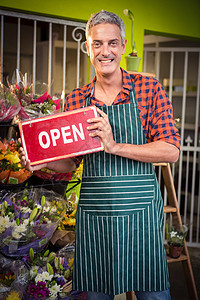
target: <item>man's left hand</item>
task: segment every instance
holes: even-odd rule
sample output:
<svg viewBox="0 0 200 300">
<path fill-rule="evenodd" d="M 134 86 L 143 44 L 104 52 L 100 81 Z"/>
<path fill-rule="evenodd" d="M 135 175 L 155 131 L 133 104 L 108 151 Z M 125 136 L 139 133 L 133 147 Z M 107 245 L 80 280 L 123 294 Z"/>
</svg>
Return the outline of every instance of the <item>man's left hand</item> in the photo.
<svg viewBox="0 0 200 300">
<path fill-rule="evenodd" d="M 89 133 L 89 136 L 94 137 L 98 136 L 101 140 L 104 146 L 105 153 L 106 152 L 110 154 L 113 148 L 116 143 L 113 138 L 112 128 L 111 127 L 107 114 L 106 114 L 101 110 L 98 107 L 97 110 L 100 116 L 95 118 L 88 119 L 87 122 L 91 125 L 86 128 L 90 131 L 94 131 Z"/>
</svg>

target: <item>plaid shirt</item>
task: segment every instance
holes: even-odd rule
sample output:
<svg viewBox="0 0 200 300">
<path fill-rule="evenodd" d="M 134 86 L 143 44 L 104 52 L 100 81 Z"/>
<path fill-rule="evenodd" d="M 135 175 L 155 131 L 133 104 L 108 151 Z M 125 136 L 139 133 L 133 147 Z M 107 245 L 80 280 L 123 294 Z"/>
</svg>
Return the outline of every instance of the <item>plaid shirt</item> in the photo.
<svg viewBox="0 0 200 300">
<path fill-rule="evenodd" d="M 112 105 L 126 104 L 130 103 L 129 91 L 132 90 L 132 81 L 134 86 L 141 121 L 147 142 L 151 142 L 159 140 L 167 142 L 174 145 L 180 150 L 180 136 L 173 117 L 173 110 L 171 102 L 161 84 L 154 78 L 145 76 L 138 74 L 131 75 L 122 69 L 123 83 L 122 89 L 116 97 Z M 80 88 L 75 89 L 66 97 L 64 110 L 66 111 L 81 108 L 85 106 L 85 100 L 89 95 L 91 105 L 104 106 L 104 103 L 93 96 L 94 86 L 96 80 L 96 76 L 92 82 Z M 74 161 L 78 164 L 80 162 L 75 159 Z"/>
</svg>

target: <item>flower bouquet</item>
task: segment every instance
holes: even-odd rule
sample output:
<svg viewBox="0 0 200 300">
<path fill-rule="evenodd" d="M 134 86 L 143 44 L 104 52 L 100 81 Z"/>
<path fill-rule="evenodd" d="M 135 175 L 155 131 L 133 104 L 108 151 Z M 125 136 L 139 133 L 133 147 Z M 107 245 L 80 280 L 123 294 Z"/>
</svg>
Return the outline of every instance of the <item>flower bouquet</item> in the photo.
<svg viewBox="0 0 200 300">
<path fill-rule="evenodd" d="M 33 86 L 28 79 L 27 72 L 24 76 L 16 69 L 16 78 L 13 74 L 12 82 L 8 84 L 12 92 L 16 95 L 19 100 L 21 107 L 19 114 L 20 119 L 25 119 L 36 118 L 56 113 L 60 110 L 60 99 L 54 97 L 52 98 L 47 92 L 48 86 L 42 82 L 42 84 L 38 83 L 36 85 L 37 92 L 35 95 L 33 92 Z"/>
<path fill-rule="evenodd" d="M 28 275 L 27 268 L 24 263 L 20 260 L 13 260 L 6 258 L 2 255 L 0 255 L 0 299 L 13 299 L 22 299 L 23 294 L 21 290 L 22 286 L 26 283 L 28 279 Z M 13 298 L 10 297 L 12 296 Z"/>
<path fill-rule="evenodd" d="M 20 146 L 20 144 L 15 142 L 14 140 L 8 141 L 5 138 L 4 141 L 0 141 L 0 183 L 5 184 L 19 184 L 23 182 L 28 178 L 30 177 L 32 173 L 24 168 L 22 166 L 20 162 L 18 150 Z"/>
<path fill-rule="evenodd" d="M 0 87 L 0 122 L 7 122 L 13 119 L 13 118 L 20 110 L 20 103 L 16 95 L 15 95 L 7 88 L 1 84 Z"/>
<path fill-rule="evenodd" d="M 70 247 L 63 257 L 63 255 L 56 255 L 55 253 L 48 250 L 44 250 L 39 253 L 35 254 L 32 248 L 29 251 L 29 255 L 23 258 L 29 269 L 29 279 L 25 289 L 25 299 L 30 299 L 34 300 L 39 299 L 73 299 L 73 295 L 77 295 L 80 293 L 73 291 L 72 293 L 72 273 L 73 265 L 74 247 Z M 74 299 L 78 299 L 77 297 Z"/>
<path fill-rule="evenodd" d="M 41 250 L 47 243 L 52 236 L 58 225 L 65 213 L 65 201 L 61 196 L 51 191 L 48 191 L 42 188 L 35 188 L 29 189 L 25 188 L 24 191 L 12 194 L 4 199 L 0 205 L 0 232 L 1 252 L 8 256 L 22 256 L 26 255 L 31 247 L 36 251 Z"/>
<path fill-rule="evenodd" d="M 66 207 L 66 212 L 58 227 L 58 230 L 55 231 L 51 239 L 51 243 L 56 246 L 59 247 L 63 247 L 68 244 L 74 243 L 75 239 L 75 231 L 76 215 L 79 198 L 77 196 L 75 192 L 73 192 L 68 198 L 67 204 Z"/>
</svg>

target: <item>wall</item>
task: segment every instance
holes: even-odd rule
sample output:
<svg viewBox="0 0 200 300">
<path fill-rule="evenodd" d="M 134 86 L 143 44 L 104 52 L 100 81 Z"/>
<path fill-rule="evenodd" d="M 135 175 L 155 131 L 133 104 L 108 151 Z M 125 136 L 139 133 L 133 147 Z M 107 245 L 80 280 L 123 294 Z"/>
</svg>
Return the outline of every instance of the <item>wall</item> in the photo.
<svg viewBox="0 0 200 300">
<path fill-rule="evenodd" d="M 125 55 L 129 53 L 131 48 L 130 44 L 131 38 L 131 27 L 130 20 L 123 14 L 123 10 L 126 8 L 130 9 L 134 14 L 135 18 L 135 39 L 139 57 L 142 56 L 143 50 L 143 41 L 144 31 L 157 32 L 166 35 L 184 36 L 200 40 L 200 19 L 199 15 L 200 7 L 200 0 L 194 0 L 189 1 L 183 0 L 169 0 L 165 2 L 158 0 L 144 0 L 140 1 L 126 0 L 120 1 L 116 0 L 114 1 L 100 0 L 102 1 L 80 0 L 73 1 L 65 0 L 60 0 L 56 1 L 50 0 L 34 0 L 30 1 L 24 0 L 0 0 L 0 6 L 6 9 L 15 9 L 61 17 L 87 21 L 91 14 L 103 9 L 117 13 L 125 22 L 126 30 L 126 37 L 128 40 L 127 49 Z M 122 62 L 122 67 L 125 67 L 125 60 L 123 57 Z M 139 66 L 141 71 L 142 62 Z"/>
</svg>

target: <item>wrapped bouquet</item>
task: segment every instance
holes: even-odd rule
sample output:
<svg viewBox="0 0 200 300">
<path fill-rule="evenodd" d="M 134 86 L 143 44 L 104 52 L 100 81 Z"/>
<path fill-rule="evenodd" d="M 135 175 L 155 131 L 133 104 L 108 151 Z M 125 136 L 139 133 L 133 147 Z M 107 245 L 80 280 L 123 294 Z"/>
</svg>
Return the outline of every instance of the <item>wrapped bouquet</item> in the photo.
<svg viewBox="0 0 200 300">
<path fill-rule="evenodd" d="M 14 260 L 6 258 L 2 255 L 0 255 L 0 299 L 3 300 L 13 300 L 22 299 L 23 292 L 22 291 L 22 287 L 27 283 L 28 277 L 28 270 L 25 264 L 20 260 Z"/>
<path fill-rule="evenodd" d="M 7 88 L 1 84 L 0 87 L 0 122 L 6 122 L 12 120 L 15 115 L 17 115 L 21 108 L 20 103 L 16 95 L 15 95 Z"/>
<path fill-rule="evenodd" d="M 30 79 L 29 80 L 26 72 L 24 76 L 16 69 L 16 76 L 13 75 L 12 81 L 7 83 L 14 95 L 16 95 L 20 103 L 21 107 L 19 114 L 20 119 L 24 120 L 25 119 L 36 118 L 55 113 L 60 110 L 60 99 L 53 97 L 53 98 L 49 95 L 47 91 L 48 87 L 46 84 L 37 82 L 36 85 L 37 92 L 33 94 L 33 86 Z"/>
<path fill-rule="evenodd" d="M 36 251 L 38 251 L 45 246 L 52 236 L 58 225 L 65 213 L 65 201 L 61 196 L 51 191 L 48 191 L 42 188 L 37 188 L 27 189 L 27 188 L 22 191 L 11 195 L 5 198 L 0 205 L 0 239 L 1 245 L 0 245 L 2 253 L 8 256 L 22 256 L 26 255 L 31 247 Z"/>
<path fill-rule="evenodd" d="M 35 254 L 32 248 L 29 251 L 29 255 L 23 258 L 25 262 L 29 269 L 29 279 L 25 289 L 25 299 L 30 299 L 34 300 L 39 299 L 74 299 L 72 295 L 76 295 L 76 299 L 78 299 L 79 292 L 72 291 L 72 271 L 73 267 L 74 247 L 70 247 L 65 249 L 65 255 L 56 254 L 48 250 Z"/>
</svg>

